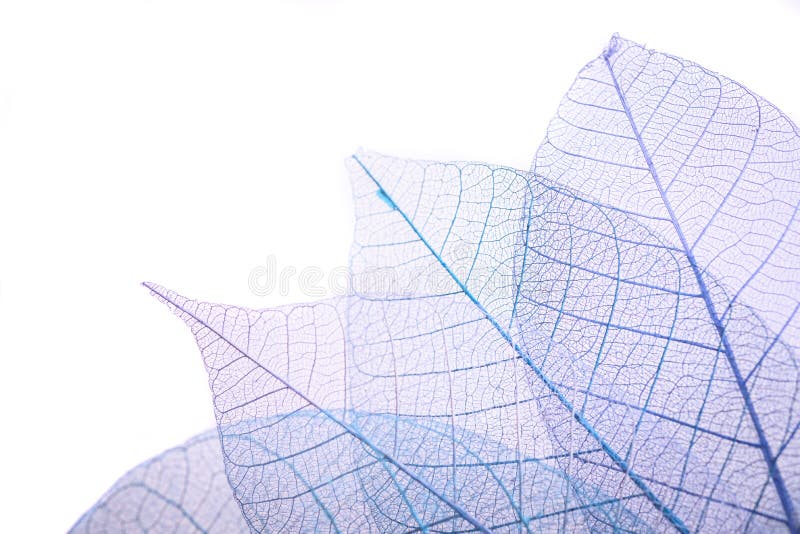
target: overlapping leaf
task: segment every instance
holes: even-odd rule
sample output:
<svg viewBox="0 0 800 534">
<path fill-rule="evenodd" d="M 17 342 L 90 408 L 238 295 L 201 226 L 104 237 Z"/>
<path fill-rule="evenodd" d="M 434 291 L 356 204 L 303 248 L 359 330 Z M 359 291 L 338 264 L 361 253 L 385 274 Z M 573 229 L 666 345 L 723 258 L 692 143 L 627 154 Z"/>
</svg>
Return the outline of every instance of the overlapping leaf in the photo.
<svg viewBox="0 0 800 534">
<path fill-rule="evenodd" d="M 602 56 L 584 68 L 562 103 L 530 173 L 478 163 L 414 162 L 361 152 L 350 160 L 357 217 L 351 264 L 353 291 L 344 298 L 267 310 L 251 310 L 190 300 L 153 284 L 146 285 L 190 326 L 198 341 L 210 379 L 228 479 L 250 528 L 257 531 L 687 531 L 798 530 L 798 364 L 800 280 L 797 210 L 800 203 L 800 141 L 795 127 L 775 108 L 736 83 L 683 60 L 659 54 L 615 37 Z"/>
<path fill-rule="evenodd" d="M 252 528 L 261 531 L 448 531 L 556 529 L 586 524 L 586 505 L 597 507 L 597 514 L 607 519 L 623 517 L 632 528 L 641 522 L 617 500 L 587 481 L 572 481 L 559 467 L 559 454 L 553 452 L 539 419 L 520 362 L 488 321 L 457 293 L 424 299 L 350 297 L 338 300 L 259 311 L 192 301 L 154 285 L 150 288 L 193 328 L 208 368 L 218 422 L 223 429 L 222 444 L 230 482 Z"/>
<path fill-rule="evenodd" d="M 625 503 L 624 514 L 597 513 L 594 502 L 584 503 L 584 516 L 592 530 L 632 528 L 625 523 L 630 511 L 644 523 L 661 531 L 680 522 L 612 444 L 610 436 L 602 434 L 577 410 L 567 391 L 542 368 L 542 359 L 558 362 L 559 369 L 580 368 L 581 363 L 551 338 L 551 331 L 537 329 L 536 323 L 520 320 L 520 312 L 527 309 L 531 289 L 528 278 L 539 258 L 526 254 L 532 243 L 542 241 L 555 249 L 564 245 L 559 224 L 544 224 L 543 216 L 565 219 L 576 233 L 587 227 L 593 237 L 615 234 L 621 244 L 651 232 L 626 214 L 587 202 L 541 178 L 523 172 L 481 164 L 412 162 L 363 153 L 355 158 L 355 191 L 364 191 L 363 199 L 369 199 L 367 192 L 378 187 L 389 206 L 376 204 L 373 212 L 362 206 L 357 193 L 357 211 L 369 215 L 357 229 L 353 265 L 358 274 L 360 262 L 369 265 L 395 258 L 409 258 L 391 270 L 402 286 L 409 284 L 421 273 L 446 272 L 445 279 L 414 288 L 416 294 L 432 300 L 453 291 L 464 305 L 471 303 L 484 326 L 494 331 L 530 381 L 553 451 L 567 477 L 597 484 L 603 494 Z M 664 263 L 669 270 L 670 255 L 657 254 L 659 247 L 640 248 L 640 254 L 654 265 Z M 452 202 L 442 201 L 436 190 L 457 191 Z M 543 283 L 558 283 L 556 278 L 542 278 Z"/>
</svg>

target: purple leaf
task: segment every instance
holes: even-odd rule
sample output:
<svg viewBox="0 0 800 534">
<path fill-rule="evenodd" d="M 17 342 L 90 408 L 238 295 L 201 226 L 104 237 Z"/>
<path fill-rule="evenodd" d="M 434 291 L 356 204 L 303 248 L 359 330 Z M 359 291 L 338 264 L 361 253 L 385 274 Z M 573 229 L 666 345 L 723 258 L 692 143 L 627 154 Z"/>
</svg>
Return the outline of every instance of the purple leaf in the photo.
<svg viewBox="0 0 800 534">
<path fill-rule="evenodd" d="M 533 171 L 578 192 L 589 203 L 649 228 L 653 236 L 632 235 L 611 218 L 616 235 L 593 237 L 570 221 L 545 213 L 546 224 L 560 225 L 559 246 L 537 240 L 528 246 L 535 259 L 524 276 L 520 322 L 552 329 L 552 339 L 572 353 L 579 365 L 566 372 L 552 359 L 542 363 L 543 370 L 560 382 L 575 406 L 647 482 L 656 496 L 691 530 L 798 530 L 797 500 L 800 496 L 798 425 L 800 303 L 800 222 L 800 140 L 796 126 L 770 103 L 733 81 L 687 61 L 650 50 L 615 36 L 606 51 L 582 70 L 562 102 L 536 158 Z"/>
</svg>

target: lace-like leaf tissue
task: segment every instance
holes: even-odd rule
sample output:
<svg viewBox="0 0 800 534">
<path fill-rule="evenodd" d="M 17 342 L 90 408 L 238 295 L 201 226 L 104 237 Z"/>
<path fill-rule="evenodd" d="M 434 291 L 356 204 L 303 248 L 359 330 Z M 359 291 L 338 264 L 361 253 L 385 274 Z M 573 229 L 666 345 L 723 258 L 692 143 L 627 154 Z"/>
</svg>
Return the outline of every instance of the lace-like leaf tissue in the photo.
<svg viewBox="0 0 800 534">
<path fill-rule="evenodd" d="M 737 83 L 690 62 L 649 50 L 615 36 L 603 54 L 583 68 L 559 107 L 529 172 L 481 163 L 410 161 L 364 152 L 349 159 L 356 210 L 356 231 L 351 257 L 352 288 L 345 297 L 260 311 L 195 301 L 154 284 L 144 284 L 192 329 L 208 371 L 226 473 L 234 498 L 251 530 L 262 532 L 464 532 L 601 531 L 664 532 L 798 531 L 800 488 L 800 373 L 797 354 L 800 343 L 800 139 L 796 127 L 772 105 Z M 137 493 L 126 506 L 152 514 L 158 504 Z"/>
</svg>

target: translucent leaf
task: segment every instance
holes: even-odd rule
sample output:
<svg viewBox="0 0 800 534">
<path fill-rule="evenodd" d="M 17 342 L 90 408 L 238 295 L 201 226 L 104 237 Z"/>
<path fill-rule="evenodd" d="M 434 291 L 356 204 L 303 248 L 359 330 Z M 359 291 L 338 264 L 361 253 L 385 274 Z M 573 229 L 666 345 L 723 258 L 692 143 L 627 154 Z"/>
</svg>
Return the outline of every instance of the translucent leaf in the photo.
<svg viewBox="0 0 800 534">
<path fill-rule="evenodd" d="M 251 528 L 257 531 L 667 531 L 798 531 L 798 368 L 800 280 L 797 210 L 800 203 L 800 143 L 795 127 L 775 108 L 736 83 L 682 60 L 650 51 L 615 37 L 606 51 L 583 70 L 562 103 L 530 173 L 478 163 L 416 162 L 361 152 L 350 160 L 357 219 L 351 262 L 353 293 L 339 299 L 263 311 L 194 301 L 152 284 L 145 284 L 192 328 L 208 370 L 229 482 Z"/>
<path fill-rule="evenodd" d="M 120 532 L 217 532 L 221 533 L 250 532 L 238 504 L 234 499 L 226 477 L 219 444 L 218 432 L 215 428 L 191 439 L 181 446 L 171 449 L 133 469 L 121 478 L 69 531 L 76 534 Z"/>
<path fill-rule="evenodd" d="M 644 477 L 630 467 L 610 441 L 613 435 L 604 437 L 575 407 L 567 390 L 543 370 L 542 363 L 552 362 L 567 376 L 582 364 L 553 339 L 548 325 L 526 315 L 535 288 L 530 279 L 542 258 L 527 254 L 533 243 L 545 243 L 553 255 L 565 247 L 559 224 L 545 224 L 547 217 L 563 219 L 578 232 L 586 225 L 594 233 L 613 236 L 616 226 L 620 242 L 641 235 L 652 237 L 648 229 L 624 214 L 580 200 L 574 194 L 530 173 L 478 163 L 443 163 L 406 161 L 368 153 L 355 156 L 352 166 L 358 218 L 353 259 L 354 277 L 373 269 L 392 273 L 392 292 L 415 294 L 415 302 L 451 299 L 444 307 L 457 303 L 473 310 L 472 321 L 479 321 L 493 345 L 477 344 L 486 359 L 497 362 L 515 361 L 516 377 L 526 377 L 538 411 L 520 419 L 544 424 L 544 429 L 519 437 L 518 448 L 532 447 L 534 458 L 542 449 L 543 434 L 548 436 L 544 456 L 553 456 L 567 478 L 596 484 L 600 493 L 626 505 L 609 510 L 601 500 L 582 502 L 584 520 L 589 530 L 643 530 L 629 523 L 630 516 L 660 532 L 680 522 L 650 488 Z M 467 388 L 477 388 L 475 397 L 495 396 L 512 388 L 488 382 L 474 371 L 461 377 Z M 659 264 L 659 247 L 641 247 L 641 254 Z M 510 424 L 514 417 L 488 413 L 487 420 Z M 548 284 L 559 283 L 550 275 L 535 280 Z M 424 361 L 435 360 L 440 351 L 433 349 Z M 360 293 L 362 301 L 374 300 L 369 293 Z M 385 202 L 374 202 L 376 188 Z M 561 265 L 553 258 L 543 260 L 548 264 Z M 535 477 L 522 483 L 536 484 Z"/>
<path fill-rule="evenodd" d="M 629 187 L 616 203 L 579 191 L 563 177 L 585 174 L 581 189 L 597 187 L 595 175 L 608 176 L 609 169 L 596 170 L 597 156 L 578 158 L 581 145 L 592 151 L 604 143 L 598 127 L 582 126 L 601 139 L 582 139 L 576 131 L 563 133 L 564 142 L 581 142 L 562 151 L 559 161 L 547 145 L 542 152 L 562 165 L 563 174 L 551 172 L 561 183 L 535 175 L 528 176 L 526 194 L 512 171 L 478 164 L 445 164 L 403 161 L 366 154 L 357 156 L 357 163 L 384 200 L 384 216 L 403 221 L 410 230 L 404 233 L 389 221 L 370 220 L 369 229 L 388 229 L 380 246 L 368 245 L 360 252 L 375 262 L 404 258 L 405 284 L 437 262 L 465 296 L 479 308 L 524 361 L 546 392 L 537 394 L 555 452 L 582 458 L 562 467 L 572 480 L 593 480 L 606 495 L 629 499 L 626 509 L 660 530 L 659 518 L 681 531 L 796 528 L 793 498 L 797 493 L 797 476 L 783 477 L 781 467 L 794 476 L 797 470 L 797 347 L 788 331 L 795 328 L 798 269 L 791 262 L 798 244 L 795 219 L 797 171 L 776 154 L 772 168 L 751 154 L 748 165 L 762 164 L 758 171 L 745 167 L 740 176 L 768 171 L 771 181 L 781 181 L 782 198 L 769 189 L 748 189 L 761 232 L 762 257 L 741 280 L 732 276 L 753 253 L 745 219 L 736 224 L 719 214 L 720 232 L 742 233 L 745 237 L 723 241 L 704 266 L 696 253 L 683 247 L 680 220 L 668 226 L 661 216 L 625 203 L 635 197 Z M 783 287 L 782 299 L 774 299 L 769 292 L 748 298 L 748 288 L 769 273 L 763 287 Z M 651 172 L 650 166 L 628 164 L 620 177 L 606 178 L 612 185 L 625 178 L 625 172 Z M 787 138 L 777 144 L 790 150 L 797 141 L 793 129 L 785 129 Z M 709 172 L 727 168 L 724 153 L 708 164 Z M 781 221 L 773 235 L 764 226 L 770 217 Z M 591 457 L 574 451 L 590 449 L 592 443 L 603 451 Z M 609 156 L 627 157 L 631 151 L 613 146 Z M 784 323 L 773 329 L 765 316 L 782 316 Z M 715 263 L 723 256 L 739 263 Z M 571 92 L 565 106 L 576 106 Z M 610 85 L 592 81 L 604 92 Z M 780 116 L 774 123 L 792 126 Z M 571 417 L 582 427 L 576 432 Z M 592 111 L 582 110 L 587 121 Z"/>
<path fill-rule="evenodd" d="M 773 530 L 782 526 L 798 531 L 797 499 L 800 495 L 798 427 L 798 346 L 800 342 L 800 222 L 800 140 L 796 126 L 770 103 L 733 81 L 687 61 L 614 37 L 606 51 L 582 70 L 562 102 L 535 160 L 534 171 L 578 192 L 600 211 L 613 210 L 646 226 L 659 241 L 640 233 L 633 235 L 612 218 L 615 234 L 595 236 L 543 206 L 540 226 L 559 227 L 557 241 L 531 240 L 519 315 L 520 323 L 553 330 L 551 338 L 572 353 L 578 364 L 567 371 L 551 359 L 541 364 L 582 413 L 647 482 L 652 490 L 688 528 L 708 530 Z"/>
<path fill-rule="evenodd" d="M 548 441 L 518 359 L 490 323 L 458 294 L 420 300 L 347 298 L 259 311 L 193 301 L 154 285 L 148 287 L 193 329 L 208 370 L 230 483 L 250 525 L 257 531 L 404 531 L 409 529 L 457 531 L 534 529 L 556 529 L 585 524 L 587 505 L 602 517 L 646 529 L 632 513 L 625 511 L 625 500 L 607 496 L 590 482 L 570 480 L 559 467 L 559 458 Z"/>
</svg>

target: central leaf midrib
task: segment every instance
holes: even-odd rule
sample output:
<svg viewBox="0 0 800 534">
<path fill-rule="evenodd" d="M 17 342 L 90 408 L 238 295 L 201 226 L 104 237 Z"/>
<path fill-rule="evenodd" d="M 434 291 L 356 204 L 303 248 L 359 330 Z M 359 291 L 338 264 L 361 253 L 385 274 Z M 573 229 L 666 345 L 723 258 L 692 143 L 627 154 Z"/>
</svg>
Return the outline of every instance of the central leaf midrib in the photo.
<svg viewBox="0 0 800 534">
<path fill-rule="evenodd" d="M 378 196 L 389 200 L 388 204 L 393 209 L 397 211 L 422 243 L 456 283 L 461 290 L 480 311 L 504 339 L 515 351 L 524 362 L 559 400 L 562 404 L 573 416 L 576 421 L 594 438 L 609 457 L 644 494 L 653 505 L 678 531 L 688 534 L 689 530 L 682 521 L 662 502 L 642 479 L 599 434 L 582 414 L 575 410 L 572 404 L 538 366 L 534 363 L 523 349 L 514 341 L 510 335 L 484 307 L 437 252 L 432 247 L 404 212 L 384 189 L 381 184 L 357 156 L 351 156 L 378 188 Z"/>
<path fill-rule="evenodd" d="M 634 120 L 628 103 L 608 58 L 617 50 L 612 49 L 603 53 L 602 58 L 608 70 L 618 97 L 651 176 L 657 188 L 664 206 L 668 213 L 671 222 L 696 279 L 710 319 L 718 333 L 725 355 L 735 379 L 750 419 L 759 439 L 761 451 L 768 468 L 768 472 L 777 493 L 787 519 L 787 523 L 792 532 L 800 532 L 800 527 L 795 519 L 794 504 L 789 494 L 754 406 L 738 365 L 732 348 L 726 334 L 725 328 L 718 315 L 706 284 L 691 248 L 681 228 L 680 224 L 662 185 L 654 163 Z"/>
</svg>

